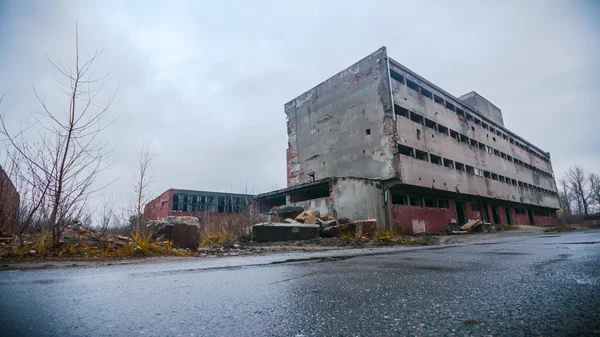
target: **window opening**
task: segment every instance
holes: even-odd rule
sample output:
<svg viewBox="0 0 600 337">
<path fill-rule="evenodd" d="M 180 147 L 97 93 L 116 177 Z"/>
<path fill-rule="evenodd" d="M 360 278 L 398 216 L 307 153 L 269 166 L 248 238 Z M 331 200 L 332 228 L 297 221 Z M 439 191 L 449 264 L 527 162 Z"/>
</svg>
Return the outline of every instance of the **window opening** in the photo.
<svg viewBox="0 0 600 337">
<path fill-rule="evenodd" d="M 427 161 L 429 161 L 428 156 L 428 154 L 429 153 L 418 150 L 415 150 L 415 154 L 417 159 Z"/>
</svg>

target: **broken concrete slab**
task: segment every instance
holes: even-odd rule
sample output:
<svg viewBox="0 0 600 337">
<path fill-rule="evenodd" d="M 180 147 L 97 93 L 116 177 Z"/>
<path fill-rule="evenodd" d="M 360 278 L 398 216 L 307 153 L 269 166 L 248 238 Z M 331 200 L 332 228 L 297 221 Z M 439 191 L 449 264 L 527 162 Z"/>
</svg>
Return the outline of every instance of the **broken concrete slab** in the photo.
<svg viewBox="0 0 600 337">
<path fill-rule="evenodd" d="M 301 223 L 293 219 L 287 218 L 283 221 L 286 223 L 295 224 L 299 224 Z"/>
<path fill-rule="evenodd" d="M 469 220 L 467 223 L 460 227 L 462 229 L 460 230 L 465 230 L 469 232 L 480 225 L 481 225 L 481 220 L 479 219 L 472 219 L 474 220 Z"/>
<path fill-rule="evenodd" d="M 319 236 L 320 226 L 312 224 L 302 224 L 276 223 L 267 222 L 256 224 L 252 227 L 252 238 L 256 241 L 279 241 L 302 240 L 306 240 L 320 237 Z"/>
<path fill-rule="evenodd" d="M 373 237 L 377 231 L 377 223 L 376 219 L 370 219 L 366 220 L 360 220 L 354 221 L 354 223 L 356 227 L 357 233 L 362 236 L 364 236 Z"/>
<path fill-rule="evenodd" d="M 187 216 L 169 216 L 159 220 L 147 222 L 147 228 L 153 235 L 154 239 L 160 238 L 164 238 L 164 240 L 171 240 L 174 248 L 183 249 L 195 249 L 198 247 L 200 240 L 200 224 L 198 218 Z"/>
<path fill-rule="evenodd" d="M 316 224 L 318 223 L 317 218 L 321 217 L 320 216 L 320 212 L 317 210 L 305 210 L 296 217 L 295 220 L 302 223 L 309 224 Z"/>
</svg>

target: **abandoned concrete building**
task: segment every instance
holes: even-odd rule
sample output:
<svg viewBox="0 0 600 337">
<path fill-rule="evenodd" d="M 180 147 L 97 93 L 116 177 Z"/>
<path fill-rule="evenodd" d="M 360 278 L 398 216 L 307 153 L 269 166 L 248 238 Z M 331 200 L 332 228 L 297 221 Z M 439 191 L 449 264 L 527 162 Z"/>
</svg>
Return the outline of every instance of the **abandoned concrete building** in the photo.
<svg viewBox="0 0 600 337">
<path fill-rule="evenodd" d="M 253 195 L 190 190 L 178 189 L 169 189 L 145 205 L 144 210 L 144 217 L 146 221 L 161 219 L 167 216 L 192 216 L 200 218 L 201 220 L 212 219 L 247 212 L 252 202 Z"/>
<path fill-rule="evenodd" d="M 11 234 L 13 233 L 14 226 L 16 225 L 18 218 L 20 203 L 20 196 L 15 186 L 4 169 L 0 165 L 0 231 Z"/>
<path fill-rule="evenodd" d="M 360 219 L 377 218 L 379 228 L 412 233 L 440 232 L 452 225 L 463 224 L 472 219 L 481 219 L 484 223 L 505 224 L 556 225 L 557 190 L 549 154 L 507 129 L 504 124 L 501 110 L 478 93 L 472 92 L 457 98 L 389 57 L 383 47 L 286 104 L 288 142 L 287 157 L 287 188 L 258 195 L 254 205 L 263 213 L 284 205 L 316 209 L 333 216 Z"/>
</svg>

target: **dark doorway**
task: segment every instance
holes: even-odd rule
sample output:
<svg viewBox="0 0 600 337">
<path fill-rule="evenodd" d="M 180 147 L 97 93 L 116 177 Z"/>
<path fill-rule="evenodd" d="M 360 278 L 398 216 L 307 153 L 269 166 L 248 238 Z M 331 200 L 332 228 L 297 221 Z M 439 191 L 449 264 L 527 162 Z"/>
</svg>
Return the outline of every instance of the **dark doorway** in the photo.
<svg viewBox="0 0 600 337">
<path fill-rule="evenodd" d="M 498 210 L 498 208 L 499 207 L 491 205 L 492 213 L 494 224 L 500 224 L 501 221 L 500 218 Z"/>
<path fill-rule="evenodd" d="M 465 224 L 466 222 L 466 216 L 465 203 L 463 202 L 455 202 L 457 215 L 457 220 L 459 224 Z"/>
<path fill-rule="evenodd" d="M 528 213 L 530 224 L 531 226 L 535 225 L 534 217 L 533 212 L 530 208 L 528 211 Z"/>
<path fill-rule="evenodd" d="M 505 207 L 505 210 L 507 222 L 508 224 L 512 224 L 512 218 L 511 209 L 507 207 Z"/>
<path fill-rule="evenodd" d="M 490 222 L 489 214 L 488 209 L 488 205 L 485 203 L 480 203 L 481 209 L 481 213 L 483 222 L 488 223 Z"/>
</svg>

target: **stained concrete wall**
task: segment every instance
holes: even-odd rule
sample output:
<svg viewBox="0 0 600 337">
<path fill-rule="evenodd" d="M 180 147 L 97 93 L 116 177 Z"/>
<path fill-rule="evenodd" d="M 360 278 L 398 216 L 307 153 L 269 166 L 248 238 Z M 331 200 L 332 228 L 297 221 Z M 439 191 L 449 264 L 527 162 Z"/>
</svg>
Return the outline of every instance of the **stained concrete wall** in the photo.
<svg viewBox="0 0 600 337">
<path fill-rule="evenodd" d="M 319 198 L 302 201 L 296 202 L 288 202 L 287 205 L 290 206 L 298 206 L 302 207 L 306 210 L 310 209 L 311 210 L 318 210 L 321 215 L 329 215 L 333 216 L 333 206 L 330 197 L 322 197 L 324 198 Z"/>
<path fill-rule="evenodd" d="M 386 49 L 383 47 L 375 52 L 286 104 L 285 109 L 288 118 L 287 183 L 289 187 L 312 181 L 330 177 L 347 176 L 370 178 L 388 178 L 394 175 L 393 158 L 395 151 L 395 143 L 384 129 L 385 115 L 392 119 L 388 71 L 386 65 Z"/>
<path fill-rule="evenodd" d="M 379 228 L 384 228 L 386 223 L 384 192 L 381 185 L 378 181 L 353 178 L 339 178 L 334 182 L 333 189 L 334 210 L 338 218 L 346 217 L 355 220 L 377 219 Z"/>
<path fill-rule="evenodd" d="M 482 96 L 477 93 L 473 91 L 459 97 L 464 103 L 474 108 L 488 118 L 500 125 L 504 126 L 503 118 L 501 110 L 489 101 Z"/>
</svg>

